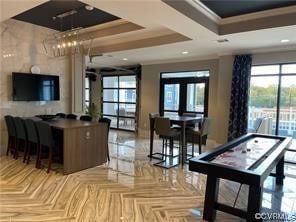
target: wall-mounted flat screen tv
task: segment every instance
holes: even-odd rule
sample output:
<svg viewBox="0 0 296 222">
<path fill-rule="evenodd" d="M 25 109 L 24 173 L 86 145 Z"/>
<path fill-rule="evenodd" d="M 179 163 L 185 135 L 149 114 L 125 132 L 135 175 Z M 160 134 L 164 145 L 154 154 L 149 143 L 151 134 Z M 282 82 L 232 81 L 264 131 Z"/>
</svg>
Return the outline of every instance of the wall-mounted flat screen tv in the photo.
<svg viewBox="0 0 296 222">
<path fill-rule="evenodd" d="M 60 98 L 59 76 L 51 75 L 32 74 L 28 73 L 19 73 L 13 72 L 12 75 L 13 101 L 50 101 L 59 100 Z"/>
</svg>

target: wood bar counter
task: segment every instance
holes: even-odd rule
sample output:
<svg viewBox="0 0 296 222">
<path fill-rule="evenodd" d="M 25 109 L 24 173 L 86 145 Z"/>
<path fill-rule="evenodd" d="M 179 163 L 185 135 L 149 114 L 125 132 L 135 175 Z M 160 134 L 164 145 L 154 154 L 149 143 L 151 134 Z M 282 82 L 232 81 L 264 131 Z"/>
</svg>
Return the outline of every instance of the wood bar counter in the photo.
<svg viewBox="0 0 296 222">
<path fill-rule="evenodd" d="M 82 170 L 100 165 L 107 161 L 107 147 L 108 143 L 107 132 L 107 124 L 103 123 L 95 122 L 90 122 L 77 120 L 63 119 L 57 119 L 59 120 L 50 122 L 50 124 L 54 129 L 61 130 L 63 134 L 63 173 L 68 174 L 76 172 Z"/>
</svg>

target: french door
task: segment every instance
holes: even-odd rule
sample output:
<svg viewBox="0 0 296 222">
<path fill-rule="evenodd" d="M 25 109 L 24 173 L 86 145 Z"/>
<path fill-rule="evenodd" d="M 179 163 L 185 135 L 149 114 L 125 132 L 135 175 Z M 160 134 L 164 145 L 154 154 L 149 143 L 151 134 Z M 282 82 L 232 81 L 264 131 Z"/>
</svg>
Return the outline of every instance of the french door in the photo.
<svg viewBox="0 0 296 222">
<path fill-rule="evenodd" d="M 101 82 L 102 86 L 102 90 L 101 105 L 103 116 L 111 119 L 111 128 L 126 130 L 131 131 L 136 131 L 137 113 L 137 95 L 138 83 L 136 75 L 107 75 L 102 77 Z"/>
<path fill-rule="evenodd" d="M 160 115 L 181 115 L 184 113 L 194 113 L 199 114 L 203 116 L 207 116 L 208 112 L 208 95 L 209 81 L 209 77 L 190 77 L 186 78 L 161 78 L 160 85 Z"/>
</svg>

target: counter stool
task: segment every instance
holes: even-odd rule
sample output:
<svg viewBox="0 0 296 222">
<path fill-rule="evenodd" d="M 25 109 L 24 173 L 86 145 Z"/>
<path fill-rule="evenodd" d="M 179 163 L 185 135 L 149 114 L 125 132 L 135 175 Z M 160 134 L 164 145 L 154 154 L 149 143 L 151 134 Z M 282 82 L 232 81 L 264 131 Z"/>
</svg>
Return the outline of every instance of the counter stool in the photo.
<svg viewBox="0 0 296 222">
<path fill-rule="evenodd" d="M 36 155 L 37 153 L 39 141 L 39 136 L 36 128 L 35 121 L 31 119 L 25 119 L 24 122 L 25 127 L 27 134 L 27 151 L 24 155 L 24 161 L 25 163 L 25 160 L 28 165 L 30 161 L 30 156 L 32 149 L 33 145 L 34 147 L 35 145 Z M 36 162 L 36 169 L 37 167 L 37 161 Z M 37 160 L 37 158 L 35 159 Z"/>
<path fill-rule="evenodd" d="M 37 153 L 37 159 L 36 164 L 37 168 L 41 168 L 42 150 L 44 148 L 48 148 L 48 162 L 47 173 L 49 173 L 51 169 L 51 167 L 53 152 L 54 149 L 57 148 L 57 144 L 54 139 L 53 136 L 52 129 L 50 125 L 42 121 L 37 121 L 39 122 L 35 122 L 35 124 L 39 137 L 39 141 Z"/>
<path fill-rule="evenodd" d="M 110 163 L 109 148 L 109 134 L 111 122 L 111 119 L 107 118 L 101 118 L 100 117 L 99 122 L 103 123 L 107 123 L 108 128 L 107 135 L 107 158 Z"/>
<path fill-rule="evenodd" d="M 68 119 L 75 119 L 76 120 L 77 119 L 77 115 L 73 114 L 67 114 L 66 117 Z"/>
<path fill-rule="evenodd" d="M 17 137 L 16 128 L 14 124 L 13 117 L 9 115 L 7 115 L 4 117 L 7 129 L 8 135 L 8 139 L 6 155 L 8 156 L 10 152 L 14 154 L 16 145 L 16 141 Z M 13 153 L 12 151 L 13 149 Z"/>
<path fill-rule="evenodd" d="M 188 132 L 189 136 L 191 135 L 192 143 L 192 157 L 194 157 L 194 143 L 197 139 L 199 146 L 199 154 L 203 153 L 202 152 L 202 142 L 205 137 L 209 134 L 210 130 L 211 120 L 208 118 L 204 118 L 200 128 L 194 127 L 196 128 L 191 129 L 190 127 L 187 132 Z"/>
<path fill-rule="evenodd" d="M 88 115 L 82 115 L 81 117 L 80 115 L 80 120 L 85 121 L 92 121 L 92 117 Z"/>
<path fill-rule="evenodd" d="M 163 139 L 163 145 L 162 147 L 164 160 L 161 161 L 153 165 L 155 165 L 160 166 L 166 168 L 170 168 L 175 166 L 179 164 L 180 160 L 180 144 L 179 145 L 179 152 L 178 159 L 179 159 L 178 163 L 174 163 L 174 157 L 173 153 L 174 145 L 174 139 L 178 139 L 180 143 L 180 140 L 181 142 L 181 132 L 171 127 L 170 119 L 168 118 L 162 117 L 158 117 L 156 118 L 155 119 L 155 131 L 157 135 Z M 167 140 L 169 140 L 169 150 L 170 154 L 168 156 L 167 151 Z M 165 164 L 167 163 L 167 157 L 170 158 L 169 161 L 169 165 Z"/>
<path fill-rule="evenodd" d="M 18 159 L 18 156 L 20 148 L 23 148 L 24 153 L 24 157 L 27 150 L 27 135 L 26 130 L 24 124 L 24 120 L 22 118 L 18 117 L 14 117 L 13 120 L 14 124 L 16 128 L 16 130 L 17 136 L 15 149 L 14 156 L 15 159 Z"/>
</svg>

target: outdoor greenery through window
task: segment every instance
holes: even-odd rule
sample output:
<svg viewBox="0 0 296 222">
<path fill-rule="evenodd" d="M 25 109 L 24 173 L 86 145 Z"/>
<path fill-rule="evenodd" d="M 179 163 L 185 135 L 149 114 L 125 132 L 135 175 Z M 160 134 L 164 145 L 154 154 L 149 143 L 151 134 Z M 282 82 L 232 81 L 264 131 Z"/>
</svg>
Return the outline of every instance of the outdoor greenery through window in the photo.
<svg viewBox="0 0 296 222">
<path fill-rule="evenodd" d="M 270 119 L 270 123 L 263 126 L 264 130 L 259 133 L 268 133 L 296 138 L 296 64 L 273 64 L 275 65 L 253 66 L 251 72 L 251 78 L 249 108 L 249 128 L 256 128 L 256 119 L 266 117 Z"/>
</svg>

